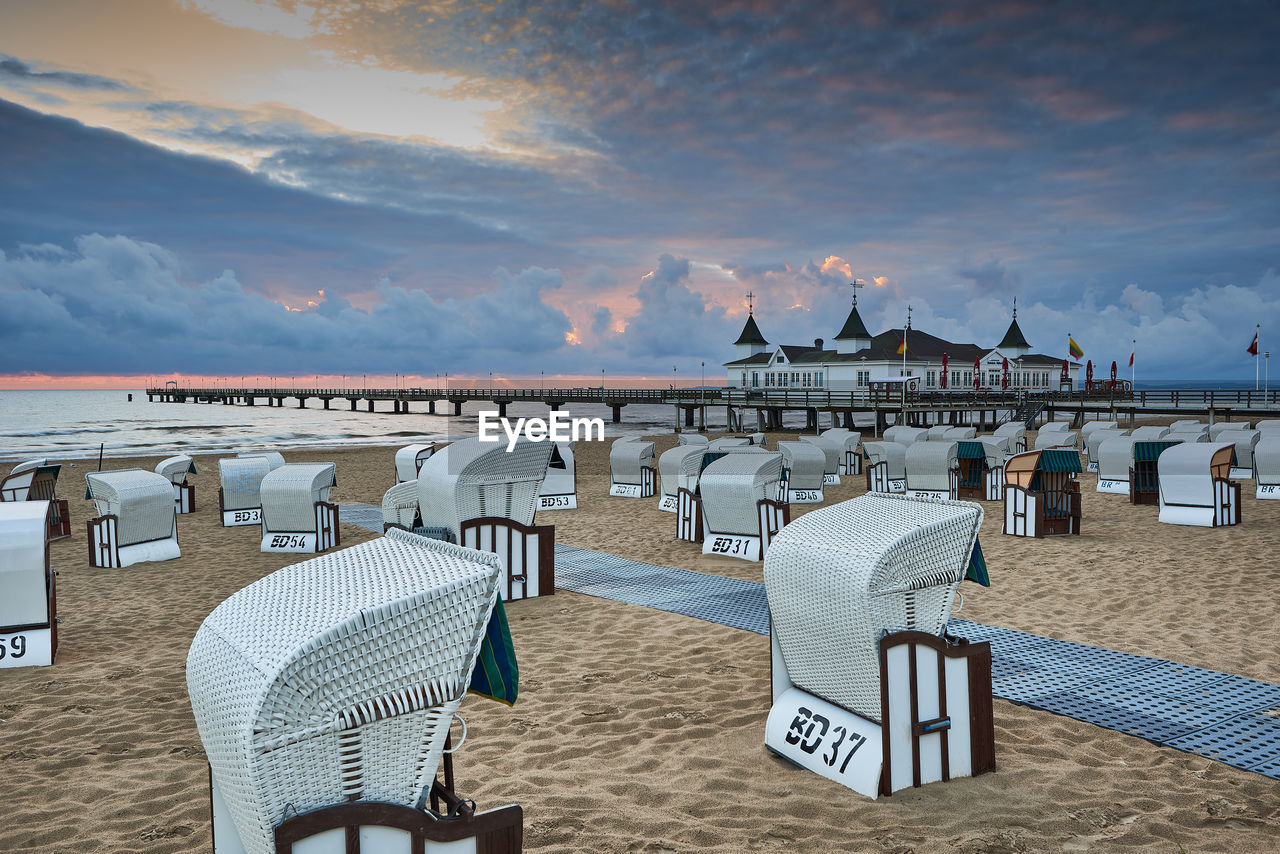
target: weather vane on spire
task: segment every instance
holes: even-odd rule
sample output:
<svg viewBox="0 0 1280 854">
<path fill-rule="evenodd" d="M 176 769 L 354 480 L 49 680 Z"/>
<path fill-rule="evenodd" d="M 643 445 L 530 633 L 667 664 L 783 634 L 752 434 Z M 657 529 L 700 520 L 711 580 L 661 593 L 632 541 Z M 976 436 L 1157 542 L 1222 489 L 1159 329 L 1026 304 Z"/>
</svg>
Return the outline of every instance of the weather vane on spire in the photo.
<svg viewBox="0 0 1280 854">
<path fill-rule="evenodd" d="M 1015 321 L 1017 314 L 1016 299 L 1016 294 L 1013 298 L 1013 312 L 1012 316 Z"/>
<path fill-rule="evenodd" d="M 853 298 L 852 302 L 855 307 L 857 303 L 857 290 L 860 288 L 864 288 L 867 286 L 865 282 L 858 278 L 855 278 L 850 284 L 853 289 Z"/>
<path fill-rule="evenodd" d="M 753 316 L 753 303 L 754 293 L 749 292 L 745 295 L 748 301 L 749 311 L 749 316 Z"/>
<path fill-rule="evenodd" d="M 906 327 L 909 331 L 911 328 L 911 319 L 912 307 L 909 303 L 908 307 L 907 318 L 907 325 Z"/>
</svg>

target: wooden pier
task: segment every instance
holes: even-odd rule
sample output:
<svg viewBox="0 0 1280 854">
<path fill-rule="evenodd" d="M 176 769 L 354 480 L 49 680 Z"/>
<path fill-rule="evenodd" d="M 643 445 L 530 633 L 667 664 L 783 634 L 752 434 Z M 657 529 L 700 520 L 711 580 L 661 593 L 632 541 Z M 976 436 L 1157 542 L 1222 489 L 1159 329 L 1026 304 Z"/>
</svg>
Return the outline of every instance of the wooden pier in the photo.
<svg viewBox="0 0 1280 854">
<path fill-rule="evenodd" d="M 804 412 L 807 429 L 818 430 L 826 419 L 832 427 L 872 418 L 877 435 L 890 423 L 971 425 L 985 430 L 1014 419 L 1030 423 L 1069 416 L 1076 426 L 1093 418 L 1132 422 L 1140 416 L 1177 415 L 1202 418 L 1208 422 L 1280 417 L 1280 391 L 1183 389 L 1179 390 L 1095 391 L 907 390 L 881 391 L 769 390 L 758 389 L 514 388 L 322 388 L 300 387 L 248 388 L 180 387 L 172 385 L 146 389 L 148 401 L 284 407 L 286 399 L 303 409 L 313 399 L 329 410 L 334 400 L 344 401 L 353 412 L 363 403 L 368 412 L 410 413 L 412 404 L 425 405 L 428 414 L 460 416 L 465 402 L 490 403 L 503 418 L 511 402 L 538 402 L 554 411 L 573 403 L 593 403 L 611 407 L 613 422 L 620 423 L 624 406 L 635 404 L 674 406 L 678 425 L 705 430 L 707 407 L 724 406 L 730 430 L 780 429 L 786 412 Z"/>
</svg>

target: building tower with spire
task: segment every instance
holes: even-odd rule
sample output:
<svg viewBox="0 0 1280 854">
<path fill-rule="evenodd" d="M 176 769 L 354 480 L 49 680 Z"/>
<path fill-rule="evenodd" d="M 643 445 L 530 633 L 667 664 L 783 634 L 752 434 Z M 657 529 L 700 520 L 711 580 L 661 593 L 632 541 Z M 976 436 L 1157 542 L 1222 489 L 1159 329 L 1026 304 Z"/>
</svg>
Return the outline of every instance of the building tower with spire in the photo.
<svg viewBox="0 0 1280 854">
<path fill-rule="evenodd" d="M 997 346 L 997 349 L 1014 357 L 1020 358 L 1030 353 L 1031 349 L 1017 322 L 1016 295 L 1013 301 L 1012 321 L 1003 338 Z"/>
<path fill-rule="evenodd" d="M 748 318 L 738 339 L 734 342 L 736 358 L 741 359 L 764 352 L 768 344 L 764 338 L 754 318 L 753 311 L 753 293 L 747 293 L 749 312 Z"/>
<path fill-rule="evenodd" d="M 837 354 L 852 354 L 869 347 L 872 341 L 872 337 L 861 318 L 857 308 L 857 290 L 866 285 L 856 278 L 851 284 L 853 291 L 852 307 L 839 333 L 835 336 L 836 350 Z"/>
</svg>

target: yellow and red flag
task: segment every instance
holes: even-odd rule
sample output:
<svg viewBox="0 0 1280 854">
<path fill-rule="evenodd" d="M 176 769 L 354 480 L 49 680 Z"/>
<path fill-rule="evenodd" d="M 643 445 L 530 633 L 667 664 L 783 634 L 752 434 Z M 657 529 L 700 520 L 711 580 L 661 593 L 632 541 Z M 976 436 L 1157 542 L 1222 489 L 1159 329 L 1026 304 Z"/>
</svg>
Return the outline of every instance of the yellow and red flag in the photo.
<svg viewBox="0 0 1280 854">
<path fill-rule="evenodd" d="M 1073 338 L 1069 334 L 1068 338 L 1069 348 L 1069 354 L 1072 358 L 1077 359 L 1083 357 L 1083 350 Z"/>
</svg>

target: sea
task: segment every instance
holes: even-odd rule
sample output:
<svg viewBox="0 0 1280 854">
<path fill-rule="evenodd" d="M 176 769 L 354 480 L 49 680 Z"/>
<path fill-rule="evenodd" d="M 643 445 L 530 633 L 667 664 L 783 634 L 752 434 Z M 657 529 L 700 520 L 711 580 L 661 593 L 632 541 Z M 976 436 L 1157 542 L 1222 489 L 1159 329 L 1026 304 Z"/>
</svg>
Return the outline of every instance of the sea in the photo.
<svg viewBox="0 0 1280 854">
<path fill-rule="evenodd" d="M 284 408 L 263 405 L 148 402 L 145 390 L 80 390 L 0 391 L 0 462 L 43 457 L 55 462 L 103 457 L 221 454 L 245 450 L 383 445 L 398 446 L 421 441 L 446 441 L 478 434 L 478 410 L 497 408 L 481 402 L 466 402 L 461 416 L 428 415 L 426 402 L 414 402 L 410 413 L 394 414 L 386 400 L 374 404 L 384 411 L 366 412 L 364 402 L 353 412 L 345 399 L 335 399 L 327 411 L 317 399 L 308 400 L 306 409 L 298 409 L 295 400 L 287 399 Z M 598 404 L 569 404 L 563 409 L 569 416 L 604 419 L 606 439 L 673 432 L 676 417 L 674 406 L 632 404 L 623 408 L 621 424 L 611 424 L 611 408 Z M 511 403 L 507 409 L 507 418 L 548 417 L 549 407 L 536 403 Z M 724 428 L 724 407 L 708 407 L 708 427 Z M 438 413 L 452 408 L 442 401 L 436 405 Z"/>
</svg>

